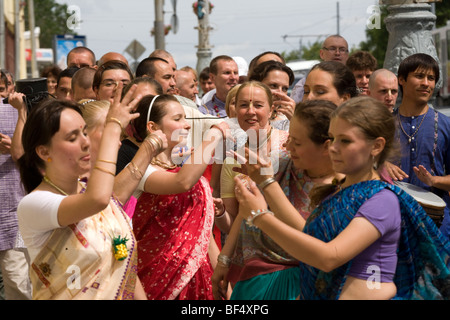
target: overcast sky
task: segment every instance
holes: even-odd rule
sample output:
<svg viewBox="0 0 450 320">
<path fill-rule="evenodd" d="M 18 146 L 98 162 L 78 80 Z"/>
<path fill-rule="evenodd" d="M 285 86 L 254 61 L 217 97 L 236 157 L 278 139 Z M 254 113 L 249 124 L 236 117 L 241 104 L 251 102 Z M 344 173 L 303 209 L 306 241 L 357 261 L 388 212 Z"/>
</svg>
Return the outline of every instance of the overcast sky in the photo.
<svg viewBox="0 0 450 320">
<path fill-rule="evenodd" d="M 340 34 L 346 38 L 350 47 L 357 47 L 361 41 L 365 40 L 366 23 L 372 14 L 367 10 L 371 6 L 377 4 L 379 0 L 278 0 L 274 1 L 260 0 L 211 0 L 214 8 L 210 16 L 210 25 L 213 29 L 210 34 L 210 41 L 213 57 L 220 54 L 244 57 L 248 62 L 259 53 L 268 50 L 282 52 L 300 48 L 300 35 L 304 46 L 315 41 L 322 35 L 321 40 L 327 35 L 337 33 L 337 3 L 339 3 L 339 22 Z M 135 38 L 147 49 L 138 60 L 145 58 L 155 47 L 155 41 L 150 32 L 154 24 L 154 0 L 69 0 L 57 0 L 58 3 L 78 6 L 81 19 L 80 27 L 76 32 L 87 37 L 87 45 L 96 53 L 97 58 L 109 51 L 122 52 L 132 63 L 133 59 L 124 50 Z M 197 63 L 198 32 L 194 27 L 198 25 L 198 20 L 192 9 L 193 0 L 176 0 L 176 11 L 179 23 L 179 28 L 176 34 L 170 32 L 166 39 L 166 50 L 172 53 L 179 68 L 188 65 L 195 68 Z M 172 0 L 165 0 L 164 11 L 164 24 L 170 24 L 173 13 Z M 289 36 L 283 39 L 284 34 Z"/>
</svg>

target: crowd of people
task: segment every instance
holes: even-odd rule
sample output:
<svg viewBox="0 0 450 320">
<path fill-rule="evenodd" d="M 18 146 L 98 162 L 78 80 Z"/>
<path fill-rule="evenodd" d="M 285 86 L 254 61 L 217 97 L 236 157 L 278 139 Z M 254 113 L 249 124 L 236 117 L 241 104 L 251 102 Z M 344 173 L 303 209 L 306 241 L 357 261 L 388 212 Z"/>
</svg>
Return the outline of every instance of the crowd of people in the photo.
<svg viewBox="0 0 450 320">
<path fill-rule="evenodd" d="M 53 65 L 44 69 L 41 75 L 47 89 L 37 93 L 22 92 L 7 69 L 0 72 L 0 171 L 2 210 L 0 216 L 0 246 L 1 296 L 6 300 L 53 299 L 218 300 L 330 300 L 449 299 L 450 272 L 450 120 L 430 103 L 440 76 L 437 62 L 428 54 L 418 53 L 403 59 L 396 74 L 386 69 L 379 69 L 376 57 L 365 51 L 349 52 L 347 41 L 340 35 L 327 36 L 320 50 L 320 60 L 298 83 L 283 57 L 275 51 L 262 52 L 248 63 L 240 57 L 217 55 L 199 75 L 191 66 L 179 67 L 170 52 L 157 49 L 139 63 L 134 73 L 123 55 L 110 51 L 98 59 L 88 47 L 76 47 L 68 53 L 66 70 Z M 412 185 L 443 200 L 439 220 L 433 220 L 424 205 L 397 182 Z"/>
</svg>

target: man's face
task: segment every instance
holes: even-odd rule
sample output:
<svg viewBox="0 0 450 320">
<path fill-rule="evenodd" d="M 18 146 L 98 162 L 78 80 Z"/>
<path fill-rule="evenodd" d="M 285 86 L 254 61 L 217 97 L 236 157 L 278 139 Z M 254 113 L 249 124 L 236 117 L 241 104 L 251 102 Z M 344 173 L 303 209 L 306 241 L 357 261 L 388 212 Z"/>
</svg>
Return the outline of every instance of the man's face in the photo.
<svg viewBox="0 0 450 320">
<path fill-rule="evenodd" d="M 201 78 L 199 83 L 203 93 L 204 94 L 211 90 L 215 88 L 215 86 L 211 78 L 209 78 L 205 80 Z"/>
<path fill-rule="evenodd" d="M 239 80 L 238 67 L 234 60 L 219 60 L 217 64 L 217 74 L 215 75 L 211 73 L 211 78 L 213 81 L 218 92 L 220 91 L 226 94 L 232 88 L 237 84 Z"/>
<path fill-rule="evenodd" d="M 409 73 L 406 80 L 401 77 L 399 79 L 399 83 L 403 89 L 403 95 L 404 99 L 409 99 L 417 103 L 421 104 L 428 103 L 433 93 L 436 83 L 434 71 L 430 69 L 428 70 L 421 68 L 419 68 L 414 71 Z"/>
<path fill-rule="evenodd" d="M 0 80 L 0 96 L 1 98 L 5 98 L 8 97 L 8 92 L 7 87 L 5 82 Z"/>
<path fill-rule="evenodd" d="M 348 45 L 346 40 L 342 38 L 338 37 L 330 37 L 325 40 L 322 49 L 320 49 L 320 56 L 323 61 L 337 61 L 345 64 L 348 58 Z"/>
<path fill-rule="evenodd" d="M 175 84 L 176 86 L 175 78 L 175 74 L 173 69 L 170 64 L 167 63 L 163 61 L 155 61 L 156 72 L 154 77 L 157 82 L 162 86 L 163 92 L 163 93 L 168 94 L 174 94 L 175 92 Z"/>
<path fill-rule="evenodd" d="M 57 99 L 64 100 L 73 100 L 72 96 L 71 83 L 71 78 L 67 77 L 62 77 L 60 80 L 58 85 L 56 89 L 56 95 Z"/>
<path fill-rule="evenodd" d="M 8 87 L 7 92 L 8 90 L 8 95 L 14 92 L 15 90 L 15 84 L 14 86 L 12 78 L 10 74 L 7 74 L 8 83 Z"/>
<path fill-rule="evenodd" d="M 196 94 L 198 94 L 197 84 L 193 73 L 184 71 L 178 71 L 176 74 L 176 78 L 177 86 L 179 93 L 179 95 L 195 101 L 196 97 Z"/>
<path fill-rule="evenodd" d="M 379 74 L 376 78 L 373 85 L 371 85 L 368 95 L 380 101 L 391 111 L 394 109 L 398 95 L 398 83 L 396 75 L 384 74 Z"/>
<path fill-rule="evenodd" d="M 360 94 L 365 95 L 367 95 L 369 80 L 370 77 L 373 72 L 372 70 L 367 69 L 365 70 L 357 70 L 353 71 L 353 73 L 355 77 L 356 82 L 356 86 L 360 89 Z"/>
<path fill-rule="evenodd" d="M 71 53 L 68 57 L 67 64 L 68 68 L 73 67 L 83 68 L 84 67 L 96 67 L 95 63 L 93 63 L 93 59 L 92 55 L 88 52 L 87 51 L 83 51 L 81 52 Z"/>
</svg>

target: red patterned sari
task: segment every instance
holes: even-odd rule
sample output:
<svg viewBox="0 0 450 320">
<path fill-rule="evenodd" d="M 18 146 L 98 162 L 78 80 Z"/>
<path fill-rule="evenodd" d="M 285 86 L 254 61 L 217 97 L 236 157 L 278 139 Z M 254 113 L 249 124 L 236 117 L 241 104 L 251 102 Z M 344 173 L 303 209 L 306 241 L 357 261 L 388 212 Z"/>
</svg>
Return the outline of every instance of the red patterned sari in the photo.
<svg viewBox="0 0 450 320">
<path fill-rule="evenodd" d="M 208 254 L 208 249 L 214 221 L 214 209 L 210 186 L 205 178 L 201 177 L 194 187 L 184 193 L 168 195 L 157 195 L 144 192 L 138 199 L 133 220 L 133 226 L 138 245 L 138 274 L 149 299 L 158 300 L 170 300 L 174 299 L 187 300 L 198 300 L 213 299 L 211 279 L 213 271 Z M 169 171 L 177 172 L 179 168 Z"/>
</svg>

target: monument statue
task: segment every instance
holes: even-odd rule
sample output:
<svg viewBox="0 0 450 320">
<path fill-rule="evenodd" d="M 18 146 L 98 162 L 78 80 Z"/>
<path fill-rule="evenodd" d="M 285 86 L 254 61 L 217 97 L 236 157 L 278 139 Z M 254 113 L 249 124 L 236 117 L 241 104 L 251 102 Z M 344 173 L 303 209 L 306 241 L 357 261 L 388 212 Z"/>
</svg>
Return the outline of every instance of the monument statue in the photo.
<svg viewBox="0 0 450 320">
<path fill-rule="evenodd" d="M 439 2 L 441 1 L 421 0 L 380 0 L 380 5 L 387 5 L 389 13 L 385 20 L 386 27 L 389 33 L 389 39 L 384 64 L 384 68 L 388 69 L 397 74 L 399 64 L 406 57 L 416 53 L 425 53 L 431 55 L 439 64 L 439 60 L 431 32 L 435 25 L 436 17 L 431 11 L 431 2 Z M 436 92 L 442 87 L 442 76 L 438 83 L 436 83 Z"/>
</svg>

